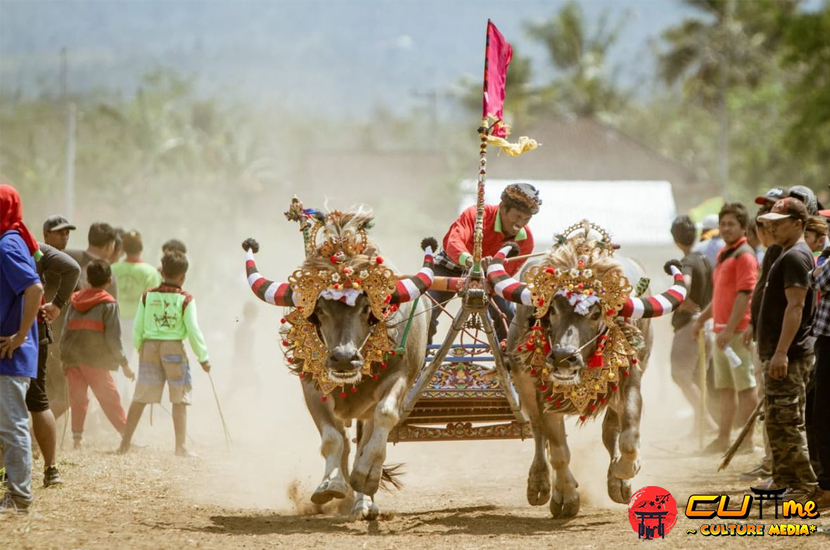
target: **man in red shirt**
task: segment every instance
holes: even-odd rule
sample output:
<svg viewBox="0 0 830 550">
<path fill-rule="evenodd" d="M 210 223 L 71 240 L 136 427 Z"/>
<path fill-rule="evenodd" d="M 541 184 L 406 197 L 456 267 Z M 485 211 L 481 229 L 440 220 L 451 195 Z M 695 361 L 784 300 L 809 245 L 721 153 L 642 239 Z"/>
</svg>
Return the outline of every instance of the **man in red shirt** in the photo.
<svg viewBox="0 0 830 550">
<path fill-rule="evenodd" d="M 714 453 L 726 452 L 731 442 L 731 431 L 737 412 L 740 407 L 740 424 L 744 424 L 756 407 L 758 400 L 751 352 L 744 343 L 742 335 L 750 323 L 750 300 L 758 275 L 757 259 L 745 236 L 748 223 L 748 212 L 742 203 L 726 203 L 719 213 L 719 231 L 726 245 L 718 253 L 718 262 L 713 275 L 713 300 L 698 319 L 694 334 L 698 334 L 706 320 L 713 317 L 716 343 L 713 355 L 715 386 L 720 407 L 719 437 L 707 447 L 707 451 Z M 745 440 L 746 448 L 753 449 L 752 436 Z"/>
<path fill-rule="evenodd" d="M 533 215 L 537 214 L 542 203 L 537 189 L 528 183 L 515 183 L 506 187 L 501 196 L 500 205 L 484 205 L 482 252 L 484 257 L 493 256 L 501 249 L 506 242 L 514 242 L 519 246 L 520 256 L 532 253 L 534 245 L 532 234 L 527 225 Z M 475 205 L 466 209 L 452 225 L 443 240 L 443 248 L 435 257 L 435 276 L 462 277 L 465 271 L 473 265 L 473 254 L 476 215 L 477 209 Z M 499 309 L 489 308 L 499 340 L 505 340 L 507 333 L 507 326 L 513 318 L 514 308 L 511 303 L 498 297 L 493 297 Z M 434 306 L 429 335 L 430 344 L 437 330 L 440 307 Z M 454 296 L 453 292 L 432 291 L 428 293 L 442 305 Z M 514 261 L 505 264 L 506 272 L 512 276 L 518 272 L 524 262 Z M 506 316 L 506 325 L 501 318 L 500 312 Z"/>
</svg>

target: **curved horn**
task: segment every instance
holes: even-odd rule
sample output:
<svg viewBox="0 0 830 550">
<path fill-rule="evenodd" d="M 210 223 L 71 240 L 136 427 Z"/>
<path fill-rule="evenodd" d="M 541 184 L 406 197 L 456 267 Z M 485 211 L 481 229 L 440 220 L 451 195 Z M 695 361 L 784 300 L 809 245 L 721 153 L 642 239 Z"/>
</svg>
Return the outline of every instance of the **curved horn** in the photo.
<svg viewBox="0 0 830 550">
<path fill-rule="evenodd" d="M 531 293 L 526 284 L 522 283 L 509 275 L 504 268 L 503 261 L 511 252 L 518 251 L 518 247 L 513 242 L 508 245 L 503 247 L 492 259 L 492 261 L 486 272 L 487 280 L 496 295 L 512 302 L 529 306 L 533 306 Z"/>
<path fill-rule="evenodd" d="M 257 297 L 263 301 L 276 306 L 294 307 L 293 295 L 293 291 L 288 283 L 277 283 L 267 279 L 259 273 L 254 258 L 254 253 L 259 251 L 259 244 L 253 239 L 249 238 L 244 241 L 242 245 L 246 253 L 246 270 L 248 282 L 252 290 Z"/>
<path fill-rule="evenodd" d="M 425 255 L 422 269 L 416 275 L 402 279 L 396 282 L 395 290 L 391 295 L 390 303 L 395 304 L 399 304 L 415 300 L 427 291 L 430 287 L 434 279 L 434 254 L 433 249 L 437 247 L 437 241 L 433 238 L 427 238 L 422 241 L 421 245 Z"/>
<path fill-rule="evenodd" d="M 682 273 L 677 266 L 677 262 L 670 262 L 664 267 L 673 277 L 674 283 L 670 288 L 661 294 L 643 299 L 630 297 L 623 307 L 619 316 L 628 319 L 651 318 L 659 317 L 668 314 L 678 307 L 686 299 L 686 284 Z"/>
</svg>

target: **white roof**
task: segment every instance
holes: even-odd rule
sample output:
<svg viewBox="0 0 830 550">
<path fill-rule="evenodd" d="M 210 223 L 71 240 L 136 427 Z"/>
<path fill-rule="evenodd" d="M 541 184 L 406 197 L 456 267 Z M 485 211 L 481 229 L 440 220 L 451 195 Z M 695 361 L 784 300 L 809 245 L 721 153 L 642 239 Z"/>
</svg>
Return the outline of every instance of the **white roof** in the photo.
<svg viewBox="0 0 830 550">
<path fill-rule="evenodd" d="M 544 247 L 552 244 L 553 236 L 573 224 L 586 219 L 599 225 L 611 234 L 615 243 L 623 245 L 672 245 L 673 241 L 670 232 L 671 225 L 676 215 L 676 209 L 671 184 L 667 181 L 570 181 L 548 180 L 521 180 L 539 189 L 543 203 L 539 214 L 533 217 L 529 225 L 533 233 L 536 244 Z M 498 204 L 503 189 L 515 180 L 486 180 L 485 204 Z M 476 202 L 477 181 L 473 180 L 461 181 L 462 198 L 459 207 L 459 213 Z"/>
</svg>

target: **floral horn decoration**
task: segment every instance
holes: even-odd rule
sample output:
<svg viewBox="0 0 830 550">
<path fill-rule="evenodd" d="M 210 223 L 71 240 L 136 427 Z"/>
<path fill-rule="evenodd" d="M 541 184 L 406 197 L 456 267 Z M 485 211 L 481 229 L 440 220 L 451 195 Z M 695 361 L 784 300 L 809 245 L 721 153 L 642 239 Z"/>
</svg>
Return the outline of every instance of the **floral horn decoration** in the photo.
<svg viewBox="0 0 830 550">
<path fill-rule="evenodd" d="M 291 287 L 288 283 L 277 283 L 267 279 L 259 273 L 253 255 L 259 251 L 259 243 L 251 237 L 242 242 L 242 248 L 246 251 L 246 272 L 249 285 L 256 296 L 263 301 L 276 306 L 292 307 L 295 305 L 294 300 L 294 293 Z"/>
<path fill-rule="evenodd" d="M 668 290 L 656 296 L 641 298 L 629 298 L 624 305 L 619 316 L 628 319 L 651 318 L 659 317 L 670 313 L 680 305 L 686 299 L 686 284 L 680 268 L 680 263 L 676 260 L 671 260 L 664 265 L 665 272 L 673 277 L 674 283 Z"/>
<path fill-rule="evenodd" d="M 488 282 L 496 295 L 504 299 L 512 302 L 529 306 L 533 306 L 532 295 L 527 285 L 510 276 L 506 271 L 503 264 L 505 258 L 515 256 L 519 250 L 518 245 L 511 242 L 500 250 L 492 259 L 492 261 L 486 272 Z"/>
<path fill-rule="evenodd" d="M 433 283 L 434 277 L 434 250 L 436 250 L 438 245 L 437 241 L 433 237 L 429 237 L 422 240 L 421 247 L 425 254 L 422 268 L 416 275 L 402 279 L 396 282 L 394 291 L 390 297 L 390 303 L 395 304 L 399 304 L 415 300 L 427 291 Z"/>
</svg>

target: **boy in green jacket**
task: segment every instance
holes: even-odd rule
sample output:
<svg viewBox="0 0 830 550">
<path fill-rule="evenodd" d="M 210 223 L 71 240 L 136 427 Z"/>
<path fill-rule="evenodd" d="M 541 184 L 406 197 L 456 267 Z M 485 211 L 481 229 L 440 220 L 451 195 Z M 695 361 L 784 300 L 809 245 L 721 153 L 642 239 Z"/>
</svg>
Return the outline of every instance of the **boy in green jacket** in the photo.
<svg viewBox="0 0 830 550">
<path fill-rule="evenodd" d="M 192 379 L 183 341 L 187 338 L 204 371 L 210 372 L 208 352 L 202 333 L 198 326 L 195 301 L 190 294 L 182 290 L 188 268 L 188 260 L 182 253 L 174 252 L 165 255 L 162 260 L 162 283 L 159 287 L 146 291 L 139 302 L 134 320 L 133 343 L 140 356 L 138 380 L 119 452 L 123 454 L 130 450 L 131 439 L 147 403 L 160 403 L 165 381 L 168 386 L 176 439 L 176 455 L 187 457 L 196 456 L 185 447 L 186 431 L 186 406 L 191 404 Z"/>
</svg>

